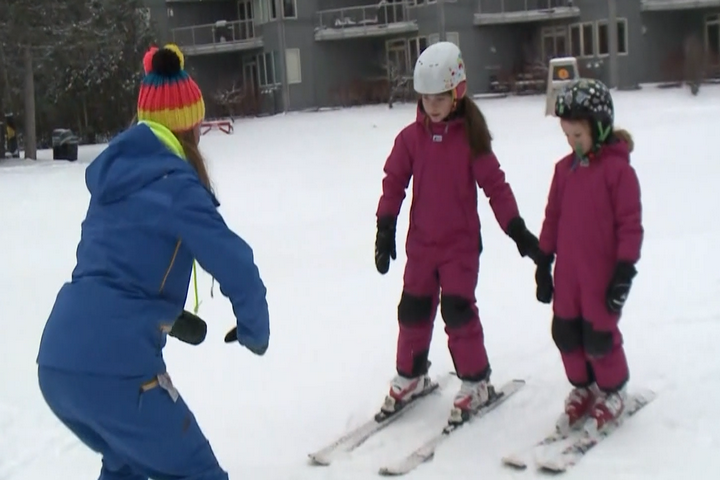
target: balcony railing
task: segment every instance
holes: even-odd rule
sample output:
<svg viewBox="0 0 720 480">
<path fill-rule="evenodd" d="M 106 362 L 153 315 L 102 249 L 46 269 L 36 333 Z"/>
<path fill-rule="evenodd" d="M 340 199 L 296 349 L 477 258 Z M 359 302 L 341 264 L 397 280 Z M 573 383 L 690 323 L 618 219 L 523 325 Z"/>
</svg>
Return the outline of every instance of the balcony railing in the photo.
<svg viewBox="0 0 720 480">
<path fill-rule="evenodd" d="M 642 5 L 642 10 L 649 11 L 667 11 L 702 8 L 720 7 L 720 0 L 642 0 L 641 7 Z"/>
<path fill-rule="evenodd" d="M 187 55 L 196 55 L 254 49 L 263 47 L 262 38 L 257 35 L 254 19 L 230 21 L 221 20 L 211 24 L 205 24 L 172 29 L 172 40 L 181 47 Z"/>
<path fill-rule="evenodd" d="M 478 11 L 475 15 L 475 25 L 524 22 L 541 21 L 576 17 L 580 15 L 579 7 L 575 6 L 573 0 L 479 0 Z"/>
<path fill-rule="evenodd" d="M 418 27 L 415 20 L 410 18 L 410 10 L 406 2 L 400 3 L 387 3 L 379 5 L 358 6 L 324 10 L 317 12 L 318 23 L 315 29 L 315 40 L 332 40 L 370 36 L 380 36 L 417 31 Z"/>
</svg>

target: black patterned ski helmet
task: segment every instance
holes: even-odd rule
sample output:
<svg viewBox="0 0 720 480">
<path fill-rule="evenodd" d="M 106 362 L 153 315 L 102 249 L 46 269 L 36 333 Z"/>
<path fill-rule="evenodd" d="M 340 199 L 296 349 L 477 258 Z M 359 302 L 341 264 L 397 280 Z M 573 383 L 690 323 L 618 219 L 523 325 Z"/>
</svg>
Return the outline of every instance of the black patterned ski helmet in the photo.
<svg viewBox="0 0 720 480">
<path fill-rule="evenodd" d="M 597 148 L 611 137 L 614 123 L 614 108 L 610 91 L 604 83 L 595 79 L 578 79 L 566 86 L 558 95 L 555 102 L 555 115 L 561 119 L 574 120 L 587 120 L 591 122 L 594 141 Z"/>
</svg>

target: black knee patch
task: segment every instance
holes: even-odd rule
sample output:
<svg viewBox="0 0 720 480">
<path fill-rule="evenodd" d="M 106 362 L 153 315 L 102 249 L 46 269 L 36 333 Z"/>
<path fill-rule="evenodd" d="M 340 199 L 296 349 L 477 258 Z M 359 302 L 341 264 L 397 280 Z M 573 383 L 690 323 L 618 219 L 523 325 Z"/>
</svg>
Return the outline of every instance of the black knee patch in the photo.
<svg viewBox="0 0 720 480">
<path fill-rule="evenodd" d="M 613 332 L 595 330 L 592 324 L 586 320 L 583 320 L 582 324 L 583 340 L 585 351 L 589 357 L 600 358 L 610 353 L 614 346 Z"/>
<path fill-rule="evenodd" d="M 555 344 L 561 352 L 568 353 L 574 351 L 583 347 L 583 324 L 582 319 L 564 319 L 554 315 L 552 322 L 551 331 L 553 340 Z"/>
<path fill-rule="evenodd" d="M 445 295 L 443 294 L 440 302 L 441 314 L 445 323 L 448 328 L 457 328 L 466 324 L 472 320 L 474 315 L 470 301 L 462 297 L 453 295 Z"/>
<path fill-rule="evenodd" d="M 432 307 L 433 303 L 431 297 L 421 297 L 402 292 L 400 301 L 398 307 L 398 318 L 400 323 L 406 325 L 414 325 L 424 323 L 428 321 L 432 313 Z"/>
</svg>

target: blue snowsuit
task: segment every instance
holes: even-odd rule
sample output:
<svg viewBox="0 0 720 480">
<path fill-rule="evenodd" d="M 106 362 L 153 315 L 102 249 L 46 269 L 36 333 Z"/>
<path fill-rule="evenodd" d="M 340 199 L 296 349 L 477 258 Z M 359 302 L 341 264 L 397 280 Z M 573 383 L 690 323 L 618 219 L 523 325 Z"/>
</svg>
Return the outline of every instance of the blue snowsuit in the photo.
<svg viewBox="0 0 720 480">
<path fill-rule="evenodd" d="M 210 191 L 202 185 L 195 170 L 185 160 L 180 142 L 164 126 L 144 121 L 119 135 L 86 169 L 86 183 L 91 196 L 77 251 L 77 263 L 70 281 L 61 287 L 43 333 L 38 354 L 39 386 L 50 409 L 87 445 L 104 456 L 100 480 L 181 480 L 227 480 L 227 474 L 220 468 L 211 448 L 190 411 L 168 379 L 162 353 L 169 330 L 184 308 L 194 259 L 217 279 L 222 293 L 230 299 L 236 317 L 238 343 L 261 350 L 269 342 L 269 322 L 265 288 L 255 264 L 252 249 L 226 225 L 216 208 L 220 205 Z"/>
</svg>

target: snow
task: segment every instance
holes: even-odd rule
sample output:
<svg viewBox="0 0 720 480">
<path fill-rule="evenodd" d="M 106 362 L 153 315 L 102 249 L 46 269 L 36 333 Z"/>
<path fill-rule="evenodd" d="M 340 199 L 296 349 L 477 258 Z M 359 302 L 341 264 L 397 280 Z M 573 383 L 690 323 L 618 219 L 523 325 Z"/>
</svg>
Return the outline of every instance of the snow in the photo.
<svg viewBox="0 0 720 480">
<path fill-rule="evenodd" d="M 226 220 L 253 248 L 268 290 L 273 335 L 267 356 L 257 358 L 239 346 L 223 344 L 224 333 L 235 323 L 229 302 L 218 292 L 210 299 L 210 275 L 200 274 L 201 315 L 209 322 L 208 339 L 197 348 L 169 339 L 165 354 L 173 380 L 192 408 L 230 478 L 294 480 L 371 479 L 383 463 L 407 453 L 446 421 L 455 384 L 367 443 L 350 457 L 325 468 L 307 466 L 306 455 L 372 415 L 381 403 L 394 370 L 397 304 L 401 290 L 409 196 L 399 222 L 398 257 L 385 277 L 376 272 L 372 261 L 376 210 L 384 162 L 397 132 L 415 117 L 412 105 L 397 105 L 392 111 L 382 106 L 313 113 L 298 113 L 236 122 L 234 136 L 213 132 L 202 139 Z M 632 131 L 637 145 L 632 159 L 642 184 L 646 236 L 639 270 L 622 323 L 631 370 L 631 388 L 654 388 L 660 396 L 565 476 L 569 479 L 707 479 L 720 469 L 717 397 L 720 391 L 720 358 L 715 350 L 720 334 L 720 276 L 717 257 L 720 234 L 717 216 L 720 169 L 712 140 L 720 128 L 720 86 L 705 86 L 696 98 L 685 89 L 646 89 L 615 94 L 618 125 Z M 69 278 L 88 198 L 83 170 L 102 147 L 82 147 L 79 163 L 52 162 L 47 151 L 39 162 L 8 161 L 0 169 L 0 239 L 4 253 L 0 379 L 0 480 L 96 479 L 101 459 L 79 443 L 50 413 L 37 387 L 35 360 L 39 338 L 59 286 Z M 485 243 L 477 292 L 496 384 L 520 377 L 528 381 L 523 390 L 496 411 L 458 433 L 438 450 L 435 459 L 408 475 L 408 479 L 467 478 L 537 478 L 533 471 L 518 473 L 502 468 L 499 458 L 546 433 L 560 409 L 568 387 L 550 332 L 551 309 L 534 300 L 534 269 L 499 228 L 483 195 L 479 203 Z M 554 162 L 569 150 L 555 118 L 544 118 L 544 97 L 478 100 L 495 135 L 495 147 L 530 229 L 538 234 Z M 439 316 L 431 356 L 435 374 L 453 368 Z"/>
</svg>

